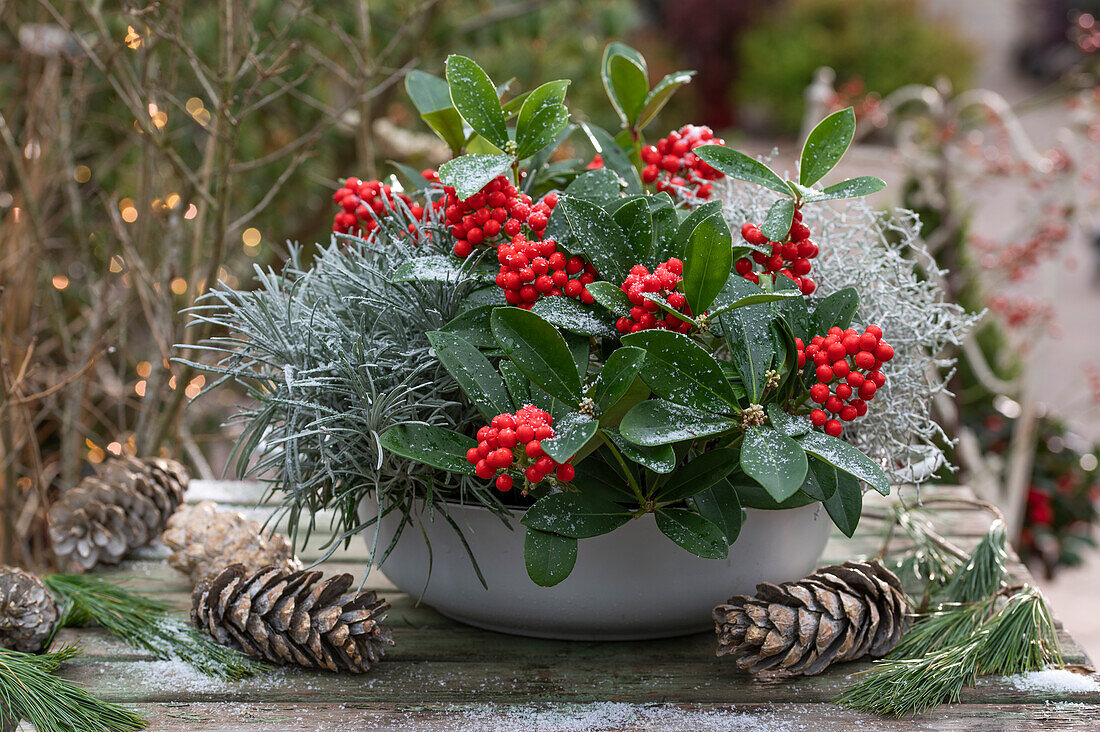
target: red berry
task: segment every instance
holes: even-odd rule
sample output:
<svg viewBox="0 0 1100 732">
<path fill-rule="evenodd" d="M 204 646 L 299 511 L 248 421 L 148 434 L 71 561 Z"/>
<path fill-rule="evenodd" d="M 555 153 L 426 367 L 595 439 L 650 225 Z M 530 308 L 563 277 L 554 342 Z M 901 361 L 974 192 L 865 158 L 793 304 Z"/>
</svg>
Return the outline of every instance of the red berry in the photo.
<svg viewBox="0 0 1100 732">
<path fill-rule="evenodd" d="M 876 325 L 870 325 L 865 328 L 866 332 L 871 334 L 877 338 L 877 339 L 881 339 L 883 333 L 880 327 Z"/>
<path fill-rule="evenodd" d="M 876 370 L 871 372 L 867 374 L 867 378 L 871 380 L 876 386 L 880 388 L 884 385 L 886 380 L 885 375 L 881 372 Z"/>
<path fill-rule="evenodd" d="M 843 400 L 847 400 L 850 399 L 853 393 L 853 389 L 848 383 L 841 383 L 836 388 L 836 396 Z"/>
<path fill-rule="evenodd" d="M 869 370 L 873 368 L 876 360 L 873 354 L 863 351 L 862 351 L 854 355 L 853 359 L 855 366 L 864 370 Z"/>
<path fill-rule="evenodd" d="M 859 415 L 856 407 L 850 405 L 846 405 L 839 412 L 840 419 L 844 421 L 852 421 Z"/>
<path fill-rule="evenodd" d="M 545 475 L 554 470 L 555 466 L 555 462 L 548 456 L 544 455 L 535 461 L 534 466 L 539 472 Z"/>
<path fill-rule="evenodd" d="M 818 383 L 813 385 L 810 389 L 810 395 L 812 400 L 820 404 L 823 404 L 829 396 L 830 392 L 828 386 L 822 383 Z"/>
<path fill-rule="evenodd" d="M 874 352 L 875 358 L 879 361 L 886 362 L 892 359 L 894 355 L 894 349 L 889 345 L 883 342 L 879 342 Z"/>
<path fill-rule="evenodd" d="M 534 430 L 529 424 L 521 424 L 516 427 L 515 433 L 517 441 L 525 444 L 534 439 Z"/>
<path fill-rule="evenodd" d="M 502 474 L 497 477 L 496 482 L 496 486 L 500 491 L 505 492 L 509 491 L 513 486 L 513 479 L 510 475 Z"/>
<path fill-rule="evenodd" d="M 873 381 L 867 380 L 859 388 L 859 395 L 862 400 L 871 400 L 878 389 Z"/>
<path fill-rule="evenodd" d="M 558 479 L 564 482 L 568 482 L 572 480 L 575 474 L 575 470 L 573 466 L 568 464 L 563 464 L 558 467 L 556 471 L 556 475 Z"/>
<path fill-rule="evenodd" d="M 476 465 L 481 458 L 480 452 L 477 447 L 468 449 L 466 456 L 468 461 L 472 464 Z"/>
<path fill-rule="evenodd" d="M 828 418 L 826 412 L 820 409 L 811 410 L 810 417 L 811 423 L 815 426 L 819 427 L 824 425 Z"/>
<path fill-rule="evenodd" d="M 528 481 L 532 483 L 537 483 L 542 480 L 543 474 L 533 465 L 526 468 L 525 475 Z"/>
<path fill-rule="evenodd" d="M 827 383 L 834 378 L 834 374 L 832 368 L 827 365 L 822 365 L 817 367 L 815 374 L 818 380 L 823 383 Z"/>
<path fill-rule="evenodd" d="M 834 437 L 838 437 L 842 434 L 843 428 L 841 422 L 835 419 L 830 419 L 825 425 L 824 430 L 826 434 Z"/>
<path fill-rule="evenodd" d="M 542 449 L 540 441 L 534 439 L 527 442 L 525 446 L 525 454 L 529 457 L 536 458 L 542 455 Z"/>
<path fill-rule="evenodd" d="M 846 378 L 850 372 L 850 366 L 846 360 L 837 360 L 832 366 L 833 373 L 836 378 L 841 379 Z"/>
<path fill-rule="evenodd" d="M 826 411 L 836 414 L 842 409 L 844 405 L 841 399 L 836 396 L 830 396 L 825 402 L 824 407 Z"/>
<path fill-rule="evenodd" d="M 482 459 L 475 465 L 475 472 L 477 476 L 483 479 L 488 479 L 492 477 L 495 472 L 494 468 L 484 459 Z"/>
<path fill-rule="evenodd" d="M 873 352 L 878 344 L 878 338 L 868 330 L 868 331 L 858 338 L 858 343 L 859 349 L 864 351 Z"/>
</svg>

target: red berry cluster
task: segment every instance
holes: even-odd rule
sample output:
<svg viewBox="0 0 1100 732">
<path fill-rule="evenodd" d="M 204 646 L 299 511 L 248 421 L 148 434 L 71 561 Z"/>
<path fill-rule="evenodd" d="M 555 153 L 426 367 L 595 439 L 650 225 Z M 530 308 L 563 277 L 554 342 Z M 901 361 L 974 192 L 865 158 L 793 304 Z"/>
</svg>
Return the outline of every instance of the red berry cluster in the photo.
<svg viewBox="0 0 1100 732">
<path fill-rule="evenodd" d="M 693 197 L 705 200 L 711 196 L 712 181 L 724 176 L 692 152 L 695 147 L 706 144 L 724 144 L 723 140 L 714 137 L 713 131 L 707 126 L 686 125 L 678 131 L 674 131 L 654 145 L 643 146 L 640 154 L 643 162 L 642 181 L 648 184 L 653 183 L 658 191 L 665 191 L 674 196 L 685 188 Z"/>
<path fill-rule="evenodd" d="M 778 273 L 785 275 L 797 284 L 803 295 L 810 295 L 816 288 L 816 283 L 808 276 L 812 268 L 811 260 L 818 255 L 818 246 L 809 239 L 810 231 L 802 221 L 801 212 L 796 211 L 789 231 L 783 242 L 771 242 L 756 224 L 746 223 L 741 227 L 741 236 L 750 244 L 763 247 L 770 246 L 771 254 L 758 251 L 752 253 L 751 258 L 745 257 L 738 259 L 735 263 L 735 270 L 745 278 L 755 283 L 759 282 L 759 273 L 754 271 L 753 262 L 762 266 L 764 272 L 772 274 Z"/>
<path fill-rule="evenodd" d="M 405 194 L 393 192 L 392 187 L 377 180 L 363 181 L 354 177 L 345 179 L 344 185 L 334 193 L 333 199 L 342 209 L 334 218 L 333 231 L 339 233 L 359 233 L 363 235 L 369 234 L 377 228 L 379 219 L 390 215 L 394 208 L 394 199 L 398 198 L 408 206 L 414 218 L 419 219 L 423 216 L 423 208 L 414 202 Z"/>
<path fill-rule="evenodd" d="M 513 474 L 521 473 L 530 484 L 537 484 L 552 472 L 560 481 L 567 482 L 573 479 L 575 471 L 572 465 L 558 463 L 543 452 L 541 441 L 553 437 L 552 416 L 547 412 L 531 405 L 526 405 L 514 414 L 501 414 L 492 418 L 490 425 L 480 428 L 477 433 L 478 447 L 468 449 L 467 460 L 474 465 L 477 476 L 487 480 L 496 476 L 495 484 L 498 489 L 507 492 L 513 487 L 514 479 Z"/>
<path fill-rule="evenodd" d="M 683 293 L 674 290 L 682 279 L 683 267 L 682 261 L 674 257 L 656 267 L 652 274 L 645 266 L 640 264 L 633 267 L 621 288 L 627 295 L 632 305 L 629 316 L 620 318 L 615 325 L 619 332 L 625 334 L 656 328 L 688 333 L 692 324 L 660 308 L 656 302 L 644 296 L 645 293 L 653 293 L 664 299 L 670 307 L 689 316 L 691 312 Z"/>
<path fill-rule="evenodd" d="M 447 187 L 445 215 L 450 232 L 455 239 L 454 254 L 461 258 L 466 258 L 480 245 L 495 245 L 502 241 L 510 240 L 522 233 L 524 224 L 530 230 L 532 238 L 541 239 L 551 212 L 557 201 L 556 194 L 549 194 L 540 202 L 532 205 L 532 199 L 526 193 L 522 193 L 503 176 L 498 176 L 470 198 L 459 200 L 453 188 Z"/>
<path fill-rule="evenodd" d="M 530 241 L 521 234 L 514 237 L 511 244 L 500 244 L 497 248 L 497 257 L 501 266 L 495 281 L 503 290 L 508 303 L 528 310 L 540 297 L 562 295 L 580 300 L 583 304 L 590 304 L 595 301 L 586 286 L 596 280 L 597 273 L 594 267 L 579 256 L 570 256 L 559 249 L 554 240 Z"/>
<path fill-rule="evenodd" d="M 831 328 L 825 337 L 815 336 L 807 347 L 800 339 L 796 339 L 799 369 L 804 368 L 808 360 L 813 362 L 817 382 L 810 389 L 810 398 L 824 408 L 814 409 L 809 415 L 814 426 L 823 426 L 826 434 L 837 437 L 842 433 L 842 421 L 851 421 L 867 413 L 867 403 L 885 383 L 885 375 L 878 369 L 895 355 L 893 348 L 882 339 L 882 330 L 876 325 L 869 325 L 862 334 L 852 328 L 843 331 L 838 327 Z"/>
</svg>

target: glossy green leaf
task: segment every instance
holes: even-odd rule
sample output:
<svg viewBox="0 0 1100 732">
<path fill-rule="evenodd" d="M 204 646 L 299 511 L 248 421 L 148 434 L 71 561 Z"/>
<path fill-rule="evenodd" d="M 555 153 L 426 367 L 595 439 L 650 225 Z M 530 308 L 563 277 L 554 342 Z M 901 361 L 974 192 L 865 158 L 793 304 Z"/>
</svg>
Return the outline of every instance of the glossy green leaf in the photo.
<svg viewBox="0 0 1100 732">
<path fill-rule="evenodd" d="M 508 102 L 502 102 L 502 111 L 504 112 L 506 119 L 510 119 L 518 114 L 523 105 L 530 96 L 532 92 L 528 91 L 515 96 L 508 100 Z"/>
<path fill-rule="evenodd" d="M 737 492 L 726 478 L 694 495 L 692 499 L 700 515 L 718 526 L 724 535 L 728 544 L 732 545 L 736 540 L 743 524 L 743 511 Z"/>
<path fill-rule="evenodd" d="M 659 530 L 674 542 L 691 553 L 704 558 L 721 559 L 728 556 L 729 545 L 722 531 L 718 526 L 694 512 L 684 508 L 663 508 L 654 513 Z"/>
<path fill-rule="evenodd" d="M 509 170 L 513 161 L 512 157 L 508 155 L 478 154 L 467 154 L 443 163 L 438 170 L 441 184 L 448 186 L 454 186 L 459 199 L 465 199 L 479 192 L 486 184 Z"/>
<path fill-rule="evenodd" d="M 627 295 L 617 286 L 609 282 L 600 280 L 591 283 L 586 287 L 597 303 L 607 309 L 617 318 L 626 316 L 631 308 L 631 304 Z"/>
<path fill-rule="evenodd" d="M 503 358 L 499 364 L 500 371 L 513 402 L 516 411 L 529 404 L 533 403 L 531 392 L 530 383 L 514 363 Z"/>
<path fill-rule="evenodd" d="M 604 209 L 589 201 L 564 195 L 559 198 L 553 214 L 553 218 L 559 218 L 568 229 L 570 242 L 574 251 L 584 254 L 592 263 L 603 279 L 612 282 L 624 282 L 631 266 L 631 248 L 622 229 Z"/>
<path fill-rule="evenodd" d="M 820 122 L 808 135 L 802 151 L 799 168 L 799 184 L 803 186 L 811 186 L 833 169 L 847 150 L 854 136 L 856 124 L 854 110 L 849 107 L 831 114 Z"/>
<path fill-rule="evenodd" d="M 793 222 L 794 204 L 788 197 L 775 201 L 769 209 L 760 231 L 772 241 L 784 241 L 787 237 Z"/>
<path fill-rule="evenodd" d="M 707 163 L 727 176 L 739 180 L 763 186 L 785 196 L 791 196 L 791 191 L 783 179 L 762 162 L 723 145 L 702 145 L 692 149 L 694 153 Z"/>
<path fill-rule="evenodd" d="M 641 369 L 642 378 L 654 393 L 673 402 L 706 412 L 731 414 L 739 411 L 737 397 L 723 373 L 719 362 L 701 346 L 685 335 L 665 330 L 654 329 L 623 336 L 622 344 L 643 348 L 647 354 Z"/>
<path fill-rule="evenodd" d="M 882 468 L 857 448 L 842 440 L 816 431 L 812 431 L 796 439 L 806 452 L 834 466 L 837 470 L 862 480 L 883 495 L 888 495 L 890 490 L 889 482 Z"/>
<path fill-rule="evenodd" d="M 623 55 L 616 54 L 611 56 L 608 62 L 608 79 L 619 111 L 626 126 L 634 126 L 646 101 L 649 91 L 649 85 L 646 70 L 634 60 Z"/>
<path fill-rule="evenodd" d="M 641 130 L 649 124 L 679 88 L 689 83 L 696 71 L 677 71 L 667 75 L 648 93 L 636 124 L 637 129 Z"/>
<path fill-rule="evenodd" d="M 526 511 L 520 522 L 527 527 L 578 539 L 592 537 L 610 532 L 630 520 L 630 513 L 620 505 L 600 497 L 578 493 L 555 493 L 540 499 Z"/>
<path fill-rule="evenodd" d="M 793 334 L 808 343 L 810 339 L 811 321 L 805 298 L 801 293 L 795 283 L 786 277 L 779 277 L 775 283 L 775 291 L 789 294 L 794 296 L 777 302 L 772 305 L 773 312 L 782 317 L 790 327 Z"/>
<path fill-rule="evenodd" d="M 729 448 L 717 448 L 697 456 L 671 474 L 656 493 L 655 500 L 661 503 L 679 501 L 690 497 L 722 480 L 739 466 L 739 450 Z"/>
<path fill-rule="evenodd" d="M 672 472 L 676 468 L 677 462 L 675 451 L 671 445 L 649 446 L 642 446 L 629 442 L 615 428 L 604 428 L 604 432 L 626 459 L 662 475 Z"/>
<path fill-rule="evenodd" d="M 437 358 L 467 396 L 487 419 L 491 419 L 497 415 L 511 411 L 511 399 L 502 378 L 488 360 L 473 344 L 459 336 L 441 331 L 428 332 L 428 337 Z"/>
<path fill-rule="evenodd" d="M 686 242 L 683 264 L 683 284 L 685 296 L 693 314 L 700 315 L 709 307 L 730 277 L 732 266 L 732 235 L 722 215 L 714 214 L 703 219 L 694 227 Z"/>
<path fill-rule="evenodd" d="M 553 428 L 555 433 L 554 437 L 541 441 L 544 452 L 559 463 L 565 463 L 571 458 L 591 439 L 595 436 L 598 429 L 597 422 L 588 416 L 573 412 L 568 414 L 562 419 L 555 421 Z"/>
<path fill-rule="evenodd" d="M 740 462 L 742 471 L 754 479 L 777 501 L 782 501 L 793 495 L 804 482 L 808 466 L 806 454 L 799 443 L 769 427 L 753 426 L 746 433 L 741 448 Z"/>
<path fill-rule="evenodd" d="M 731 480 L 743 507 L 765 510 L 785 510 L 796 508 L 816 502 L 817 500 L 798 490 L 793 496 L 781 502 L 777 502 L 763 487 L 742 476 L 737 480 Z"/>
<path fill-rule="evenodd" d="M 885 188 L 886 184 L 883 180 L 872 176 L 860 176 L 843 181 L 824 188 L 818 195 L 814 196 L 812 200 L 817 201 L 852 198 L 870 195 Z"/>
<path fill-rule="evenodd" d="M 537 301 L 530 310 L 556 327 L 578 334 L 586 336 L 613 337 L 618 335 L 613 322 L 602 309 L 584 305 L 577 300 L 562 296 L 544 297 Z"/>
<path fill-rule="evenodd" d="M 662 311 L 674 316 L 680 320 L 691 323 L 695 327 L 700 327 L 699 321 L 695 318 L 684 314 L 672 307 L 665 298 L 658 293 L 652 293 L 642 292 L 642 298 L 653 301 Z"/>
<path fill-rule="evenodd" d="M 790 291 L 767 292 L 759 291 L 719 305 L 717 298 L 715 302 L 717 306 L 711 309 L 709 315 L 713 317 L 725 312 L 746 306 L 783 301 L 792 298 L 802 298 L 801 293 Z M 749 282 L 737 275 L 731 275 L 731 279 L 737 279 L 745 282 Z"/>
<path fill-rule="evenodd" d="M 624 346 L 617 349 L 607 358 L 603 367 L 589 390 L 589 396 L 602 411 L 616 403 L 626 392 L 638 374 L 647 353 L 642 349 L 628 346 Z"/>
<path fill-rule="evenodd" d="M 618 96 L 612 69 L 612 63 L 617 57 L 632 62 L 634 66 L 641 70 L 643 78 L 647 78 L 647 67 L 644 57 L 634 49 L 627 45 L 620 42 L 611 42 L 605 47 L 601 64 L 601 79 L 606 93 L 612 105 L 624 123 L 629 124 L 629 120 L 626 108 Z M 648 80 L 645 85 L 648 91 Z"/>
<path fill-rule="evenodd" d="M 695 228 L 705 219 L 715 215 L 720 215 L 722 210 L 721 201 L 712 200 L 698 206 L 679 222 L 675 235 L 676 245 L 674 256 L 683 258 L 687 242 Z"/>
<path fill-rule="evenodd" d="M 651 209 L 643 197 L 638 197 L 628 201 L 616 209 L 612 215 L 614 219 L 624 233 L 635 263 L 644 263 L 653 245 L 654 233 Z"/>
<path fill-rule="evenodd" d="M 729 348 L 731 361 L 740 375 L 741 381 L 753 403 L 760 403 L 763 395 L 767 378 L 766 373 L 770 368 L 775 355 L 775 350 L 769 327 L 769 304 L 742 307 L 722 314 L 718 317 Z"/>
<path fill-rule="evenodd" d="M 846 536 L 851 537 L 856 529 L 861 515 L 863 499 L 863 494 L 858 480 L 844 472 L 837 472 L 838 483 L 833 495 L 822 502 L 834 523 Z"/>
<path fill-rule="evenodd" d="M 581 380 L 571 353 L 564 339 L 558 330 L 537 315 L 519 308 L 499 308 L 492 313 L 490 321 L 493 334 L 502 350 L 527 378 L 551 396 L 573 407 L 577 405 L 580 396 Z"/>
<path fill-rule="evenodd" d="M 577 463 L 573 484 L 581 494 L 597 496 L 612 502 L 625 502 L 629 504 L 636 504 L 636 497 L 619 471 L 604 462 L 603 455 L 599 453 Z"/>
<path fill-rule="evenodd" d="M 541 85 L 529 94 L 524 101 L 518 115 L 516 131 L 517 157 L 522 160 L 531 156 L 551 143 L 568 123 L 569 113 L 563 104 L 569 80 L 558 80 Z"/>
<path fill-rule="evenodd" d="M 492 282 L 494 276 L 487 268 L 473 266 L 469 263 L 449 255 L 440 254 L 418 257 L 408 260 L 396 268 L 390 278 L 390 282 L 425 282 L 449 284 L 471 281 Z"/>
<path fill-rule="evenodd" d="M 487 75 L 476 62 L 466 57 L 458 55 L 450 55 L 446 61 L 446 76 L 452 103 L 468 124 L 480 135 L 497 147 L 503 150 L 509 141 L 505 118 L 496 89 Z"/>
<path fill-rule="evenodd" d="M 622 182 L 618 175 L 607 168 L 599 168 L 578 175 L 563 191 L 565 195 L 587 200 L 602 207 L 620 199 L 622 188 Z"/>
<path fill-rule="evenodd" d="M 544 587 L 552 587 L 567 578 L 574 568 L 577 556 L 577 539 L 535 529 L 527 527 L 524 548 L 524 558 L 529 577 L 538 585 Z"/>
<path fill-rule="evenodd" d="M 490 324 L 490 316 L 496 305 L 483 305 L 464 311 L 447 323 L 441 330 L 461 337 L 478 348 L 493 349 L 498 345 L 492 335 Z"/>
<path fill-rule="evenodd" d="M 447 83 L 444 79 L 418 70 L 412 70 L 405 76 L 405 87 L 409 97 L 422 118 L 440 137 L 456 155 L 461 151 L 465 143 L 465 134 L 461 117 L 453 105 Z"/>
<path fill-rule="evenodd" d="M 591 124 L 582 122 L 581 127 L 596 153 L 600 154 L 606 167 L 615 172 L 624 182 L 626 193 L 630 195 L 638 195 L 643 193 L 641 180 L 637 170 L 627 154 L 606 130 Z"/>
<path fill-rule="evenodd" d="M 806 478 L 800 489 L 802 492 L 815 499 L 823 502 L 829 499 L 836 492 L 838 485 L 838 472 L 834 467 L 815 458 L 810 458 Z"/>
<path fill-rule="evenodd" d="M 643 262 L 651 269 L 673 257 L 678 256 L 677 233 L 679 222 L 674 204 L 667 192 L 660 192 L 654 195 L 644 197 L 650 208 L 654 235 L 653 244 L 647 256 Z"/>
<path fill-rule="evenodd" d="M 805 418 L 787 413 L 775 403 L 769 403 L 766 408 L 768 417 L 773 427 L 779 432 L 790 437 L 799 437 L 809 432 L 812 427 L 811 423 Z"/>
<path fill-rule="evenodd" d="M 619 429 L 624 438 L 638 445 L 651 446 L 670 444 L 740 430 L 740 422 L 724 415 L 690 408 L 662 399 L 649 399 L 634 406 L 622 419 Z"/>
<path fill-rule="evenodd" d="M 417 424 L 396 425 L 380 435 L 379 442 L 383 448 L 400 456 L 437 468 L 453 472 L 474 475 L 474 467 L 466 458 L 466 454 L 469 449 L 478 446 L 476 441 L 459 433 L 437 426 Z"/>
<path fill-rule="evenodd" d="M 849 326 L 859 305 L 858 293 L 852 288 L 845 288 L 831 294 L 819 303 L 811 317 L 812 330 L 814 335 L 825 335 L 831 327 L 838 327 L 843 330 Z"/>
</svg>

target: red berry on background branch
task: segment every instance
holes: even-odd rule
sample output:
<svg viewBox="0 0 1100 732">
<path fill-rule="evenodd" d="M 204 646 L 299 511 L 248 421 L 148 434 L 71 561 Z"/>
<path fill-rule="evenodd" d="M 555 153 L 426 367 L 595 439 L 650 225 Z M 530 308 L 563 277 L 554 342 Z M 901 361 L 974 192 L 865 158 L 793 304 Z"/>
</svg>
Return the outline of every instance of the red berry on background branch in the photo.
<svg viewBox="0 0 1100 732">
<path fill-rule="evenodd" d="M 725 176 L 691 152 L 696 146 L 707 144 L 724 144 L 723 140 L 714 137 L 713 131 L 707 126 L 686 125 L 653 144 L 643 147 L 640 154 L 643 164 L 642 178 L 644 183 L 653 184 L 657 191 L 666 191 L 675 198 L 685 196 L 704 200 L 709 199 L 712 193 L 712 182 Z"/>
<path fill-rule="evenodd" d="M 378 220 L 391 216 L 395 206 L 394 200 L 399 199 L 407 205 L 414 218 L 419 219 L 423 216 L 423 208 L 414 202 L 405 194 L 394 192 L 391 186 L 376 180 L 363 181 L 357 178 L 347 178 L 343 186 L 334 193 L 333 200 L 341 209 L 334 218 L 333 232 L 366 236 L 373 232 L 379 225 Z"/>
<path fill-rule="evenodd" d="M 882 339 L 882 330 L 876 325 L 868 325 L 862 334 L 852 327 L 842 331 L 839 327 L 832 327 L 826 336 L 815 336 L 807 346 L 800 338 L 795 338 L 800 368 L 812 368 L 817 381 L 809 389 L 810 400 L 821 406 L 811 411 L 809 417 L 814 426 L 823 427 L 826 434 L 839 437 L 843 430 L 843 422 L 849 422 L 867 413 L 868 403 L 887 380 L 880 370 L 883 364 L 894 358 L 894 349 Z"/>
<path fill-rule="evenodd" d="M 656 267 L 652 273 L 643 265 L 639 264 L 633 267 L 621 288 L 630 300 L 632 306 L 629 315 L 619 319 L 616 324 L 617 331 L 624 334 L 656 328 L 672 330 L 682 333 L 690 332 L 692 324 L 663 309 L 645 295 L 650 294 L 659 298 L 676 311 L 691 317 L 691 311 L 682 292 L 675 289 L 682 279 L 683 262 L 676 258 L 672 258 Z"/>
<path fill-rule="evenodd" d="M 801 211 L 795 211 L 791 227 L 783 241 L 773 243 L 754 223 L 745 223 L 741 228 L 742 238 L 750 244 L 764 249 L 737 260 L 734 265 L 736 271 L 746 279 L 758 284 L 760 274 L 781 274 L 792 280 L 804 295 L 810 295 L 816 288 L 816 283 L 809 276 L 812 269 L 812 260 L 817 257 L 819 250 L 817 245 L 809 239 L 810 230 L 802 221 Z M 756 270 L 753 263 L 762 269 Z"/>
<path fill-rule="evenodd" d="M 537 484 L 552 473 L 563 483 L 573 479 L 575 472 L 572 465 L 558 463 L 543 453 L 542 441 L 553 437 L 552 416 L 547 412 L 528 404 L 513 414 L 504 413 L 493 417 L 490 424 L 479 429 L 477 433 L 478 446 L 469 449 L 466 456 L 468 461 L 475 466 L 475 473 L 481 478 L 487 480 L 495 479 L 495 486 L 503 492 L 510 491 L 517 476 L 531 484 Z"/>
</svg>

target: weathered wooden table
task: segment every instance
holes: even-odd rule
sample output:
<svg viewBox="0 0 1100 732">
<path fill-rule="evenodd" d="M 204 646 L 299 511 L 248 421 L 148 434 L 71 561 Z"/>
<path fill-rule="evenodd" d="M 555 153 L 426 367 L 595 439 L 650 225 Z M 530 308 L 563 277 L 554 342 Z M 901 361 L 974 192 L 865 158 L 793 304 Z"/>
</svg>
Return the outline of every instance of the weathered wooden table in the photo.
<svg viewBox="0 0 1100 732">
<path fill-rule="evenodd" d="M 714 657 L 714 634 L 645 642 L 567 642 L 527 639 L 478 630 L 452 622 L 393 589 L 384 577 L 373 571 L 367 584 L 389 598 L 396 645 L 371 673 L 360 677 L 284 668 L 254 680 L 232 683 L 200 677 L 182 663 L 156 661 L 95 630 L 63 631 L 59 640 L 80 642 L 87 656 L 65 668 L 64 676 L 84 684 L 99 697 L 131 706 L 148 718 L 152 730 L 491 730 L 533 732 L 608 730 L 783 730 L 868 729 L 1003 730 L 1010 729 L 1100 729 L 1100 686 L 1095 675 L 1076 677 L 1081 682 L 1048 688 L 1016 679 L 988 678 L 963 694 L 962 702 L 907 721 L 886 720 L 841 709 L 831 702 L 865 663 L 844 664 L 813 678 L 755 679 L 738 672 L 732 662 Z M 163 562 L 163 552 L 128 561 L 108 575 L 132 578 L 132 586 L 160 597 L 185 612 L 189 606 L 189 585 Z M 960 546 L 969 550 L 988 525 L 988 513 L 961 505 L 944 511 L 938 529 Z M 881 546 L 884 522 L 866 514 L 855 539 L 833 536 L 824 559 L 837 561 L 874 553 Z M 213 499 L 256 514 L 254 488 L 241 484 L 195 481 L 188 500 Z M 349 550 L 324 564 L 325 572 L 363 572 L 365 549 L 356 541 Z M 1070 636 L 1061 633 L 1067 662 L 1088 673 L 1092 664 Z M 1016 580 L 1029 581 L 1028 571 L 1012 556 L 1011 571 Z M 925 490 L 957 496 L 962 488 Z M 715 602 L 726 599 L 724 589 L 715 587 Z"/>
</svg>

